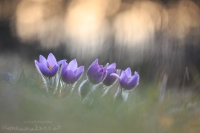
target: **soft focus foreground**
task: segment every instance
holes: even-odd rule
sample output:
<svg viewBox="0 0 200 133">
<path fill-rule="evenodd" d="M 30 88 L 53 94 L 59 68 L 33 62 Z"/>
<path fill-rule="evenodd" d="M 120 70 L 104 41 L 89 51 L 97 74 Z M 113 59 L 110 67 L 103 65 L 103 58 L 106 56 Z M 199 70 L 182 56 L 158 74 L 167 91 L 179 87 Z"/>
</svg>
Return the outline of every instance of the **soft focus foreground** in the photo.
<svg viewBox="0 0 200 133">
<path fill-rule="evenodd" d="M 43 133 L 45 131 L 52 132 L 94 133 L 103 133 L 101 132 L 109 133 L 113 132 L 118 133 L 124 132 L 129 133 L 135 132 L 140 133 L 175 133 L 179 132 L 186 133 L 198 133 L 200 130 L 199 126 L 200 120 L 200 101 L 198 91 L 200 79 L 200 75 L 196 75 L 195 79 L 194 86 L 189 88 L 169 88 L 163 92 L 159 92 L 160 86 L 156 81 L 149 84 L 141 82 L 139 86 L 131 92 L 127 101 L 123 102 L 118 99 L 114 100 L 113 95 L 117 89 L 115 85 L 110 89 L 109 93 L 101 98 L 102 90 L 100 87 L 93 95 L 93 102 L 83 102 L 78 92 L 78 87 L 83 80 L 85 80 L 85 75 L 79 80 L 73 94 L 60 97 L 59 95 L 55 95 L 46 91 L 41 78 L 33 64 L 29 65 L 21 61 L 18 67 L 16 62 L 14 62 L 15 70 L 19 73 L 14 76 L 14 70 L 11 74 L 14 80 L 10 84 L 9 79 L 1 80 L 0 87 L 0 114 L 1 118 L 0 123 L 1 126 L 0 131 L 4 133 L 16 130 L 16 132 L 22 132 L 22 128 L 28 132 L 32 130 Z M 13 57 L 7 62 L 12 62 L 18 58 Z M 8 63 L 3 64 L 13 65 Z M 9 68 L 4 65 L 4 68 Z"/>
</svg>

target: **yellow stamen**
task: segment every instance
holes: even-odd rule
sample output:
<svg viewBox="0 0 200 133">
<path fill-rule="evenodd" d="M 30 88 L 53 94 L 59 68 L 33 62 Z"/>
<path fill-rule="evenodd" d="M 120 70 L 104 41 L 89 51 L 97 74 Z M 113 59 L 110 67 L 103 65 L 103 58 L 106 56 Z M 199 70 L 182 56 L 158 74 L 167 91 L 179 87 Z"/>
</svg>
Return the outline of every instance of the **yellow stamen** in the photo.
<svg viewBox="0 0 200 133">
<path fill-rule="evenodd" d="M 48 66 L 49 69 L 51 70 L 53 67 L 52 66 Z"/>
</svg>

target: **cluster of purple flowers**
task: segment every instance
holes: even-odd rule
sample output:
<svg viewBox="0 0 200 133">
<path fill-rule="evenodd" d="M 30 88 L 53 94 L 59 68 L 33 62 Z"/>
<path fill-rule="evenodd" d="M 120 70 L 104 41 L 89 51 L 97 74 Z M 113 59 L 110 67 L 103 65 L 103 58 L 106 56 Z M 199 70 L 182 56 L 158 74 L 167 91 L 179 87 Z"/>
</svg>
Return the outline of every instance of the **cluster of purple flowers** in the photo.
<svg viewBox="0 0 200 133">
<path fill-rule="evenodd" d="M 62 84 L 72 85 L 76 83 L 84 73 L 84 66 L 82 66 L 78 67 L 78 63 L 77 63 L 76 59 L 72 60 L 68 64 L 66 60 L 57 61 L 55 57 L 52 53 L 50 53 L 47 58 L 46 60 L 45 57 L 41 55 L 39 57 L 39 61 L 35 60 L 35 64 L 38 71 L 41 75 L 46 86 L 48 89 L 48 84 L 54 84 L 56 91 L 59 87 L 59 83 L 62 87 Z M 111 86 L 118 78 L 121 87 L 125 90 L 131 90 L 136 87 L 139 83 L 139 76 L 137 72 L 135 72 L 133 76 L 131 70 L 132 69 L 128 68 L 126 70 L 122 70 L 116 69 L 116 63 L 108 64 L 104 66 L 103 65 L 99 65 L 98 60 L 97 58 L 90 66 L 87 71 L 87 80 L 90 84 L 95 85 L 99 84 L 100 83 L 106 86 Z"/>
<path fill-rule="evenodd" d="M 122 70 L 121 74 L 120 73 L 121 70 L 117 69 L 116 68 L 116 63 L 113 63 L 109 65 L 103 66 L 98 64 L 98 59 L 96 59 L 90 66 L 88 69 L 87 74 L 88 79 L 91 83 L 95 85 L 95 84 L 99 84 L 101 81 L 104 85 L 108 86 L 112 85 L 118 77 L 121 87 L 127 90 L 130 90 L 137 86 L 139 83 L 139 76 L 137 72 L 133 73 L 135 74 L 133 76 L 130 68 L 125 69 L 127 70 Z"/>
<path fill-rule="evenodd" d="M 53 77 L 58 73 L 59 67 L 62 63 L 61 72 L 61 77 L 63 81 L 64 82 L 68 84 L 73 84 L 80 78 L 84 71 L 84 66 L 82 66 L 78 67 L 78 65 L 76 59 L 72 60 L 69 64 L 65 61 L 67 60 L 62 60 L 58 62 L 57 61 L 55 57 L 51 52 L 46 59 L 41 55 L 39 57 L 39 63 L 36 59 L 35 61 L 36 67 L 38 67 L 41 73 L 46 77 L 51 78 Z"/>
</svg>

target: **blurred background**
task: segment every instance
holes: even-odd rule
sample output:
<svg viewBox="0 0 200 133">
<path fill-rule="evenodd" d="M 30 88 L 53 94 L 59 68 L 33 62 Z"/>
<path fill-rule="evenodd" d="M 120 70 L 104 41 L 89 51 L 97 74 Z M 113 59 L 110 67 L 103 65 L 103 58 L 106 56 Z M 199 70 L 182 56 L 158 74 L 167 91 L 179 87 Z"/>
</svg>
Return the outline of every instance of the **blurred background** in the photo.
<svg viewBox="0 0 200 133">
<path fill-rule="evenodd" d="M 188 76 L 191 68 L 195 68 L 198 73 L 200 66 L 200 8 L 199 10 L 200 2 L 197 0 L 58 0 L 54 1 L 50 0 L 0 0 L 0 53 L 9 55 L 14 54 L 18 58 L 31 63 L 41 54 L 47 56 L 50 51 L 59 59 L 65 58 L 69 60 L 76 58 L 80 64 L 88 66 L 94 59 L 99 58 L 101 64 L 116 62 L 118 68 L 123 69 L 130 67 L 140 73 L 145 82 L 151 81 L 151 79 L 159 78 L 166 74 L 172 82 L 177 81 L 176 84 L 180 85 L 187 70 Z"/>
<path fill-rule="evenodd" d="M 192 93 L 200 88 L 200 1 L 198 0 L 0 0 L 0 109 L 0 122 L 1 126 L 10 125 L 22 126 L 26 125 L 23 121 L 32 120 L 49 120 L 53 122 L 54 126 L 58 123 L 63 127 L 58 132 L 106 132 L 131 132 L 174 133 L 180 132 L 191 133 L 199 133 L 200 113 L 199 93 Z M 58 99 L 53 96 L 43 92 L 42 82 L 34 66 L 34 60 L 38 60 L 39 55 L 47 56 L 51 51 L 58 60 L 65 59 L 69 61 L 76 58 L 79 65 L 86 65 L 85 69 L 97 58 L 99 58 L 99 63 L 103 64 L 116 62 L 119 69 L 125 69 L 130 66 L 133 71 L 137 71 L 140 75 L 140 84 L 127 103 L 116 107 L 113 103 L 113 96 L 110 95 L 96 104 L 91 106 L 83 105 L 79 98 Z M 165 95 L 163 105 L 157 102 L 160 96 Z M 167 85 L 173 91 L 167 92 L 165 89 Z M 186 88 L 187 93 L 183 92 L 183 88 Z"/>
<path fill-rule="evenodd" d="M 99 58 L 102 64 L 116 62 L 119 68 L 124 69 L 130 66 L 134 69 L 145 75 L 147 81 L 156 75 L 160 76 L 163 72 L 172 77 L 169 79 L 176 79 L 180 81 L 185 73 L 186 68 L 193 66 L 200 68 L 200 15 L 199 10 L 200 2 L 197 0 L 59 0 L 55 1 L 49 0 L 0 0 L 0 50 L 1 54 L 8 53 L 16 54 L 18 57 L 31 62 L 41 54 L 47 56 L 48 52 L 53 52 L 58 59 L 66 58 L 69 60 L 76 58 L 82 64 L 88 66 L 94 59 Z"/>
</svg>

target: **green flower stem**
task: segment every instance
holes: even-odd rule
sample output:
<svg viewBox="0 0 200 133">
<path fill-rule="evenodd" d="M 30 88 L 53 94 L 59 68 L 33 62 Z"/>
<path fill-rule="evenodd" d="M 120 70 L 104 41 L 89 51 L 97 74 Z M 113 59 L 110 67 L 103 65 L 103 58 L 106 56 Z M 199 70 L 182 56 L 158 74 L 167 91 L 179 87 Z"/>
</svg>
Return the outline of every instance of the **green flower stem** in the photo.
<svg viewBox="0 0 200 133">
<path fill-rule="evenodd" d="M 41 76 L 44 84 L 47 92 L 49 92 L 49 90 L 47 80 L 43 75 L 36 64 L 35 62 L 35 64 L 36 68 L 38 72 Z"/>
</svg>

